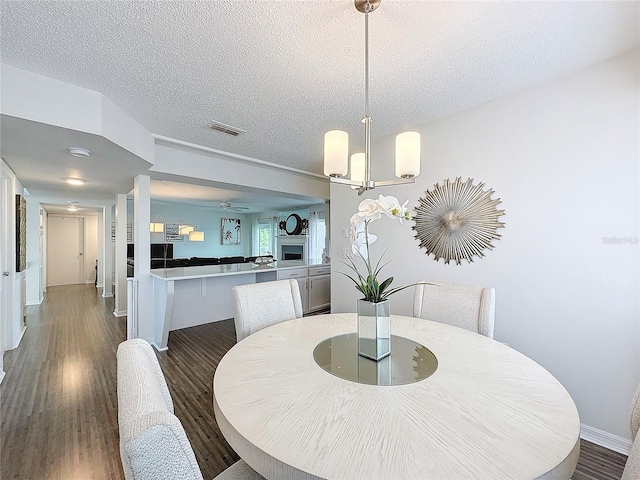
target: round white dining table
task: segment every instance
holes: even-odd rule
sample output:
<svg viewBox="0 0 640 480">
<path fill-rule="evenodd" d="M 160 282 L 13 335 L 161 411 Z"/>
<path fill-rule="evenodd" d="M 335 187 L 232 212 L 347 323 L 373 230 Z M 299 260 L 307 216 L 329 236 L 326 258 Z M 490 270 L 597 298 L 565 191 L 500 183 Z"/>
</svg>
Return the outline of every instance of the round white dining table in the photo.
<svg viewBox="0 0 640 480">
<path fill-rule="evenodd" d="M 219 427 L 232 448 L 253 468 L 268 479 L 322 478 L 327 479 L 569 479 L 578 462 L 580 423 L 576 406 L 566 390 L 553 375 L 531 359 L 502 343 L 457 327 L 412 317 L 391 316 L 391 333 L 418 343 L 430 350 L 437 358 L 437 369 L 430 377 L 410 384 L 388 386 L 368 385 L 342 379 L 326 371 L 315 362 L 313 351 L 324 339 L 356 331 L 356 314 L 330 314 L 302 318 L 270 326 L 247 337 L 230 349 L 220 362 L 214 376 L 214 411 Z"/>
</svg>

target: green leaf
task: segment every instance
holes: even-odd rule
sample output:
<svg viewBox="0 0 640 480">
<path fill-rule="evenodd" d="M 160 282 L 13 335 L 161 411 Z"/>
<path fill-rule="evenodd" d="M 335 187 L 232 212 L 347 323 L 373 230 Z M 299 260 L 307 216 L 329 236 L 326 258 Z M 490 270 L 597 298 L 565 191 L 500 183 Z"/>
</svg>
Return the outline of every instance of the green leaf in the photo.
<svg viewBox="0 0 640 480">
<path fill-rule="evenodd" d="M 386 289 L 393 281 L 393 277 L 390 277 L 382 282 L 379 289 L 379 293 L 382 294 Z"/>
</svg>

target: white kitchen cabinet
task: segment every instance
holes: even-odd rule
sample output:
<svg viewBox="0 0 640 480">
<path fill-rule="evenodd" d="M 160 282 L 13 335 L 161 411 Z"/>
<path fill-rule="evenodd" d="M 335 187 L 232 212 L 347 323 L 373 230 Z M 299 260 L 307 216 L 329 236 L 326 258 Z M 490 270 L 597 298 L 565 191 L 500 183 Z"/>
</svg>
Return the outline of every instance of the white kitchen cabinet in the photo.
<svg viewBox="0 0 640 480">
<path fill-rule="evenodd" d="M 309 300 L 308 298 L 309 311 L 312 311 L 324 308 L 330 307 L 331 299 L 331 275 L 322 275 L 320 276 L 310 276 L 308 280 L 309 281 L 308 286 Z"/>
<path fill-rule="evenodd" d="M 313 311 L 330 307 L 331 301 L 331 265 L 321 265 L 308 268 L 309 281 L 308 286 L 308 297 L 309 311 Z"/>
<path fill-rule="evenodd" d="M 308 277 L 308 268 L 286 268 L 288 269 L 278 270 L 277 275 L 278 280 L 293 279 L 304 278 Z"/>
<path fill-rule="evenodd" d="M 307 313 L 309 310 L 309 290 L 308 288 L 309 282 L 308 278 L 298 278 L 297 281 L 300 289 L 302 304 L 303 313 Z"/>
<path fill-rule="evenodd" d="M 297 280 L 299 285 L 304 313 L 312 312 L 321 309 L 326 308 L 330 306 L 331 285 L 330 276 L 331 269 L 330 265 L 322 265 L 306 268 L 291 268 L 278 270 L 277 276 L 278 280 L 289 279 Z"/>
</svg>

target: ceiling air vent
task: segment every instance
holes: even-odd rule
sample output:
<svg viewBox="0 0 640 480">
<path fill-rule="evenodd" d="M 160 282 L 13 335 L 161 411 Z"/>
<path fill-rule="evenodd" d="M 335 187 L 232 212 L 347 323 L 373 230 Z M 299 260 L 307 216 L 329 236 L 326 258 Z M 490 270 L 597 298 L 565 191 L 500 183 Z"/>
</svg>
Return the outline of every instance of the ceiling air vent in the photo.
<svg viewBox="0 0 640 480">
<path fill-rule="evenodd" d="M 246 133 L 246 131 L 236 127 L 219 122 L 213 121 L 208 124 L 207 127 L 208 129 L 224 133 L 229 135 L 236 136 L 240 135 L 242 133 Z"/>
</svg>

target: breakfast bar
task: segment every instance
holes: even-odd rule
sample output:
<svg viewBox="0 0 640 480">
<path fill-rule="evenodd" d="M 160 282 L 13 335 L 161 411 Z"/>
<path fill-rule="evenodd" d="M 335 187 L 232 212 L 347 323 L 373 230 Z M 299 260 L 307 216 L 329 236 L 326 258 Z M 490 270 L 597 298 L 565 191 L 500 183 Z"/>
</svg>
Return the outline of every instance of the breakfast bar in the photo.
<svg viewBox="0 0 640 480">
<path fill-rule="evenodd" d="M 256 265 L 252 263 L 244 263 L 152 269 L 154 300 L 154 344 L 158 350 L 166 350 L 170 331 L 232 318 L 234 314 L 231 290 L 234 286 L 283 279 L 296 279 L 299 283 L 305 311 L 323 308 L 330 304 L 330 265 L 319 261 L 279 261 L 264 265 Z"/>
</svg>

